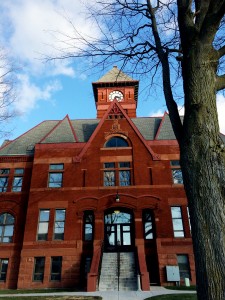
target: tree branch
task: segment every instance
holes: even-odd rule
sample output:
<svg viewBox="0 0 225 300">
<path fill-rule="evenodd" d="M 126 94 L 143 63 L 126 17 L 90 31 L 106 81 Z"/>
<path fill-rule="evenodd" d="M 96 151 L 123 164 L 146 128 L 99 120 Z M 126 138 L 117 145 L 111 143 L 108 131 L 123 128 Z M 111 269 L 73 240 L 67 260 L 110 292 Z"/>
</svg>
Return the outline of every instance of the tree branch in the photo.
<svg viewBox="0 0 225 300">
<path fill-rule="evenodd" d="M 217 75 L 216 82 L 216 90 L 219 91 L 225 88 L 225 73 L 224 75 L 218 76 Z"/>
<path fill-rule="evenodd" d="M 219 58 L 220 58 L 225 55 L 225 45 L 219 49 L 218 52 Z"/>
</svg>

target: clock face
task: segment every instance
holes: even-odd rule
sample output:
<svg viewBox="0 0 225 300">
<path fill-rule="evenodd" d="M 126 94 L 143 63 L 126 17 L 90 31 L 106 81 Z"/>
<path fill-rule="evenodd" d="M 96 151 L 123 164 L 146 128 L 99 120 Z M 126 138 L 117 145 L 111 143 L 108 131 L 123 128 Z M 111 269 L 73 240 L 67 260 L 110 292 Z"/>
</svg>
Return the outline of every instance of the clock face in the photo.
<svg viewBox="0 0 225 300">
<path fill-rule="evenodd" d="M 123 96 L 122 92 L 118 91 L 112 91 L 109 95 L 109 101 L 113 101 L 115 99 L 119 102 L 123 100 Z"/>
</svg>

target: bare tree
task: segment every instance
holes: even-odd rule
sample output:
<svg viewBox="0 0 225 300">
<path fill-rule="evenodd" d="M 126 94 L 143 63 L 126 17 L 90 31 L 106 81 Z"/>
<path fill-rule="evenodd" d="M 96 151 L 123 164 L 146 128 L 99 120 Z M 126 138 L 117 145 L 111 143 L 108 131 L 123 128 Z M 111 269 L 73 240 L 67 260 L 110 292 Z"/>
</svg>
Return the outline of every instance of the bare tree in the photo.
<svg viewBox="0 0 225 300">
<path fill-rule="evenodd" d="M 8 125 L 8 121 L 12 118 L 16 116 L 16 113 L 13 107 L 13 103 L 16 99 L 16 95 L 15 90 L 16 92 L 15 84 L 16 86 L 16 80 L 15 73 L 16 69 L 12 62 L 11 64 L 8 59 L 7 55 L 4 49 L 0 49 L 0 125 L 0 138 L 5 137 L 10 133 L 10 130 Z"/>
<path fill-rule="evenodd" d="M 225 53 L 225 34 L 223 21 L 225 9 L 225 0 L 161 0 L 156 1 L 144 0 L 117 0 L 111 1 L 97 1 L 96 6 L 90 8 L 92 20 L 99 29 L 100 37 L 81 36 L 71 22 L 74 32 L 74 36 L 67 36 L 62 33 L 63 48 L 58 49 L 60 59 L 85 57 L 89 58 L 89 62 L 94 61 L 95 65 L 104 67 L 113 61 L 119 61 L 134 73 L 149 76 L 149 82 L 154 82 L 154 78 L 160 73 L 162 77 L 162 86 L 173 129 L 180 147 L 180 158 L 190 213 L 196 266 L 198 300 L 225 300 L 225 145 L 221 138 L 219 131 L 216 103 L 216 93 L 225 88 L 225 76 L 223 72 L 223 57 Z M 179 78 L 179 70 L 181 70 L 181 79 L 183 83 L 183 93 L 185 112 L 183 124 L 180 120 L 175 96 L 175 88 Z"/>
</svg>

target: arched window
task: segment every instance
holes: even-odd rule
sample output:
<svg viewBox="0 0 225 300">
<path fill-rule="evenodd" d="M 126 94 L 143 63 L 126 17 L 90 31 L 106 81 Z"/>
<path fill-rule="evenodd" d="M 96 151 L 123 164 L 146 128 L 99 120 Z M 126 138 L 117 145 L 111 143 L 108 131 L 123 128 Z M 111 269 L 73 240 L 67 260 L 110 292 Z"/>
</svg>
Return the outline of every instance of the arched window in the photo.
<svg viewBox="0 0 225 300">
<path fill-rule="evenodd" d="M 12 215 L 8 213 L 5 213 L 0 215 L 0 242 L 5 243 L 11 243 L 12 241 L 14 229 L 14 224 L 15 220 L 13 216 Z"/>
<path fill-rule="evenodd" d="M 112 137 L 112 138 L 108 140 L 105 144 L 106 149 L 107 148 L 118 147 L 129 147 L 129 145 L 127 141 L 123 138 L 119 137 Z"/>
</svg>

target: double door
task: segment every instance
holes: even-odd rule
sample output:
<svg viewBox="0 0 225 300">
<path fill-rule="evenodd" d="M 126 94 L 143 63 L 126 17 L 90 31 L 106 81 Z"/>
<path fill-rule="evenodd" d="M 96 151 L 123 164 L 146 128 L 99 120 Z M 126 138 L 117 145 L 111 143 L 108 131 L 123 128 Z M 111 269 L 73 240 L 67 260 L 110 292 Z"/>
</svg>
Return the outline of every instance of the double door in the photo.
<svg viewBox="0 0 225 300">
<path fill-rule="evenodd" d="M 118 250 L 122 251 L 123 249 L 124 251 L 130 249 L 132 245 L 131 228 L 131 224 L 126 224 L 122 223 L 124 224 L 107 224 L 105 230 L 105 246 L 106 250 L 110 251 L 114 251 Z"/>
</svg>

